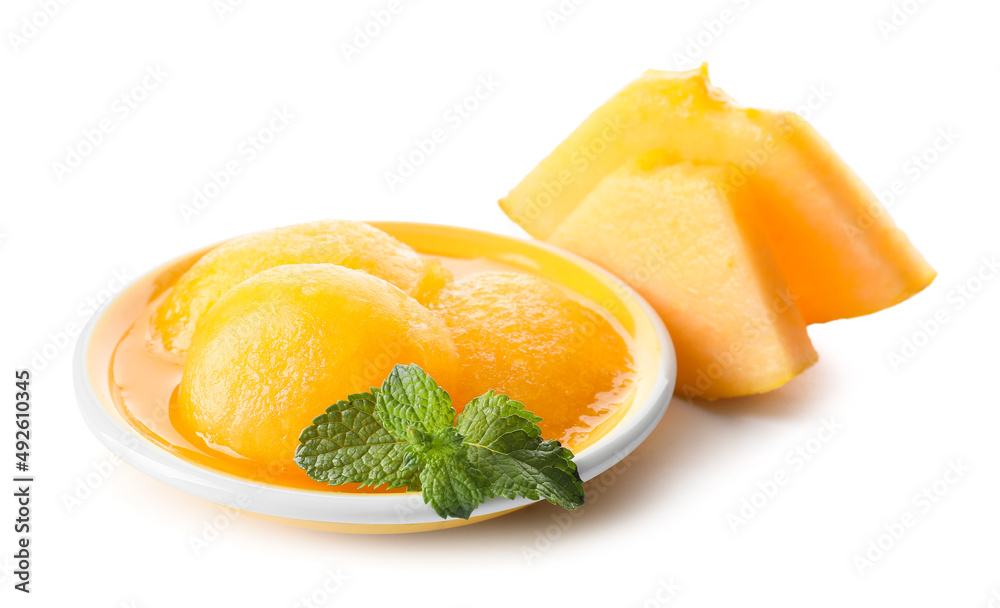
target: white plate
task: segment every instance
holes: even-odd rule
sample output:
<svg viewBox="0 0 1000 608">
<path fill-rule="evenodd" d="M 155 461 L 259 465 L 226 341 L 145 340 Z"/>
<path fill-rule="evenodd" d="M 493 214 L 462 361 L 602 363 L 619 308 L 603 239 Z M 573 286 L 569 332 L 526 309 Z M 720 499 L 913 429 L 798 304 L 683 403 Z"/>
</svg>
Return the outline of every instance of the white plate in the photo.
<svg viewBox="0 0 1000 608">
<path fill-rule="evenodd" d="M 535 502 L 524 498 L 514 500 L 496 498 L 479 505 L 470 520 L 443 520 L 423 502 L 420 493 L 392 494 L 353 494 L 332 492 L 319 487 L 315 491 L 274 486 L 237 477 L 198 465 L 169 452 L 140 435 L 121 415 L 114 406 L 98 396 L 92 383 L 93 374 L 87 368 L 91 343 L 95 329 L 115 301 L 111 301 L 90 320 L 78 340 L 73 363 L 75 389 L 84 420 L 102 443 L 128 464 L 165 484 L 206 500 L 269 518 L 279 518 L 290 524 L 352 532 L 383 533 L 406 532 L 448 527 L 484 520 Z M 655 368 L 655 383 L 644 400 L 634 403 L 624 418 L 603 437 L 576 454 L 575 458 L 582 480 L 590 480 L 621 461 L 647 437 L 663 416 L 673 392 L 676 372 L 675 353 L 668 333 L 658 315 L 640 296 L 607 272 L 578 257 L 544 244 L 490 234 L 487 238 L 509 240 L 518 247 L 531 246 L 568 259 L 616 287 L 620 296 L 635 300 L 644 313 L 658 343 L 659 353 Z M 469 230 L 448 227 L 452 230 L 473 233 Z"/>
</svg>

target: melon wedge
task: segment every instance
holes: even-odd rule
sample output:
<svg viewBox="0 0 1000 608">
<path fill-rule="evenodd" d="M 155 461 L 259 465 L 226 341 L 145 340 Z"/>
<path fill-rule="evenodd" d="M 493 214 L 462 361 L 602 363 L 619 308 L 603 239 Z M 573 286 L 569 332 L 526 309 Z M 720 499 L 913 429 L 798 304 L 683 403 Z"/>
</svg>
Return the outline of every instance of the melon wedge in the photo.
<svg viewBox="0 0 1000 608">
<path fill-rule="evenodd" d="M 807 324 L 867 314 L 889 307 L 919 292 L 930 283 L 936 274 L 892 221 L 872 192 L 805 121 L 792 113 L 760 111 L 742 107 L 709 82 L 705 65 L 699 70 L 676 72 L 650 71 L 627 86 L 594 113 L 545 159 L 500 203 L 505 212 L 533 236 L 546 241 L 601 181 L 624 163 L 655 151 L 663 158 L 726 166 L 725 184 L 734 188 L 757 176 L 762 194 L 755 209 Z M 631 228 L 620 236 L 627 243 Z"/>
<path fill-rule="evenodd" d="M 642 294 L 659 313 L 671 333 L 678 359 L 677 394 L 712 399 L 764 392 L 782 385 L 818 359 L 808 337 L 806 327 L 753 210 L 760 202 L 761 190 L 750 183 L 736 190 L 728 187 L 726 167 L 692 165 L 689 161 L 665 166 L 658 157 L 627 163 L 604 178 L 560 223 L 547 240 L 579 254 L 614 272 Z"/>
</svg>

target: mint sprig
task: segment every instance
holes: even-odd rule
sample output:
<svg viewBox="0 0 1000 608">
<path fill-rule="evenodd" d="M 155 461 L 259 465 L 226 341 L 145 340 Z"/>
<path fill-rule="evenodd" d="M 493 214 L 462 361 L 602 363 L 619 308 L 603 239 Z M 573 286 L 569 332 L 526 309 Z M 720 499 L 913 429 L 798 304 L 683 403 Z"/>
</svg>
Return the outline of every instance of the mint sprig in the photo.
<svg viewBox="0 0 1000 608">
<path fill-rule="evenodd" d="M 584 491 L 571 451 L 561 446 L 558 441 L 542 439 L 537 417 L 518 402 L 491 391 L 470 401 L 458 418 L 447 393 L 417 365 L 396 365 L 380 388 L 354 395 L 332 405 L 301 433 L 294 461 L 313 479 L 333 485 L 348 483 L 422 491 L 424 500 L 443 518 L 454 517 L 468 519 L 479 504 L 492 497 L 544 499 L 571 510 L 583 505 Z"/>
</svg>

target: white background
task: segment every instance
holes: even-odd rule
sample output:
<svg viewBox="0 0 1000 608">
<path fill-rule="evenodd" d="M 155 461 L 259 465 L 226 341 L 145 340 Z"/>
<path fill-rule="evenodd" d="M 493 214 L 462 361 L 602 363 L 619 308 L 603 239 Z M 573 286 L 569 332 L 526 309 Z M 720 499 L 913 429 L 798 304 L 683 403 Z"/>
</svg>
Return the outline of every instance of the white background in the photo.
<svg viewBox="0 0 1000 608">
<path fill-rule="evenodd" d="M 402 1 L 402 11 L 350 62 L 342 48 L 385 2 L 246 2 L 220 17 L 212 0 L 161 2 L 69 2 L 24 42 L 24 18 L 45 22 L 33 0 L 5 0 L 0 18 L 0 264 L 3 379 L 17 366 L 34 366 L 34 591 L 29 599 L 11 591 L 13 501 L 8 479 L 0 492 L 0 604 L 169 607 L 182 605 L 289 606 L 322 588 L 331 570 L 347 578 L 325 605 L 358 605 L 371 600 L 443 606 L 542 604 L 601 606 L 989 606 L 1000 593 L 1000 412 L 996 389 L 999 280 L 986 281 L 970 300 L 956 292 L 983 268 L 982 257 L 1000 253 L 1000 209 L 996 192 L 999 68 L 996 2 L 751 0 L 706 2 L 590 0 L 555 25 L 545 14 L 559 2 Z M 592 503 L 566 525 L 560 510 L 544 504 L 486 523 L 450 531 L 390 538 L 324 534 L 239 517 L 200 555 L 189 544 L 222 511 L 120 465 L 94 485 L 94 467 L 107 469 L 109 454 L 84 427 L 71 391 L 70 354 L 60 334 L 86 320 L 88 304 L 122 272 L 135 276 L 182 252 L 247 231 L 327 217 L 436 221 L 519 235 L 495 203 L 591 111 L 644 69 L 687 67 L 708 58 L 714 82 L 746 105 L 802 110 L 876 191 L 903 182 L 890 212 L 941 275 L 912 301 L 869 317 L 809 328 L 821 361 L 789 385 L 771 394 L 704 406 L 674 400 L 660 425 L 613 482 L 588 488 Z M 383 174 L 437 126 L 449 138 L 395 192 L 387 188 Z M 185 222 L 180 209 L 232 159 L 242 170 L 200 213 Z M 0 480 L 13 470 L 13 379 L 0 392 Z M 252 162 L 236 149 L 283 107 L 295 117 Z M 917 520 L 872 566 L 860 571 L 855 559 L 907 511 Z M 61 182 L 53 166 L 106 118 L 113 129 Z M 735 533 L 729 517 L 779 470 L 790 479 Z M 786 457 L 831 419 L 842 428 L 799 470 Z M 969 469 L 926 513 L 912 497 L 943 478 L 951 460 Z M 459 127 L 444 112 L 473 92 L 482 77 L 500 84 Z M 915 171 L 910 158 L 925 153 L 943 128 L 959 135 L 927 168 Z M 121 99 L 158 67 L 166 76 L 135 94 L 143 99 L 125 117 Z M 924 343 L 919 324 L 943 310 L 950 321 Z M 905 338 L 921 341 L 916 354 L 894 369 L 888 355 L 901 352 Z M 50 343 L 56 355 L 41 367 L 30 360 Z M 68 509 L 66 496 L 86 496 Z"/>
</svg>

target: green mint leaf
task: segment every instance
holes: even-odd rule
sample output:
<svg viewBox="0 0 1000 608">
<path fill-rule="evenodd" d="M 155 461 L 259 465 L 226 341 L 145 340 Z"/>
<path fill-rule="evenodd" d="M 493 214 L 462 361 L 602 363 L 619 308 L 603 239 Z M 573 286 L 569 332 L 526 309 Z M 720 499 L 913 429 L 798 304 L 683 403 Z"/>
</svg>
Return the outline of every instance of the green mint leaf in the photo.
<svg viewBox="0 0 1000 608">
<path fill-rule="evenodd" d="M 423 488 L 424 501 L 431 506 L 440 517 L 445 518 L 452 517 L 468 519 L 476 507 L 488 497 L 489 482 L 483 476 L 465 457 L 464 448 L 459 444 L 459 451 L 450 455 L 434 451 L 428 454 L 425 465 L 420 474 L 420 482 Z"/>
<path fill-rule="evenodd" d="M 489 444 L 505 452 L 520 448 L 532 439 L 540 438 L 541 430 L 537 424 L 542 419 L 526 409 L 524 405 L 504 395 L 498 395 L 493 390 L 475 398 L 467 404 L 456 422 L 456 427 L 468 443 Z"/>
<path fill-rule="evenodd" d="M 450 397 L 438 384 L 417 365 L 412 364 L 407 366 L 399 365 L 395 366 L 377 393 L 376 417 L 383 427 L 398 439 L 408 439 L 411 435 L 411 427 L 416 432 L 426 435 L 433 435 L 442 429 L 453 426 L 455 414 Z"/>
<path fill-rule="evenodd" d="M 491 494 L 513 499 L 517 496 L 523 496 L 534 500 L 542 498 L 571 510 L 583 505 L 584 497 L 582 482 L 575 465 L 572 452 L 553 440 L 543 441 L 537 423 L 541 419 L 524 409 L 524 405 L 491 391 L 468 402 L 457 422 L 457 430 L 464 437 L 467 459 L 488 481 Z"/>
<path fill-rule="evenodd" d="M 448 394 L 417 365 L 396 365 L 381 387 L 335 403 L 302 432 L 294 461 L 314 479 L 334 485 L 353 482 L 366 486 L 406 487 L 411 490 L 422 490 L 424 500 L 442 518 L 455 517 L 468 519 L 480 503 L 491 497 L 545 499 L 571 510 L 583 505 L 584 489 L 570 450 L 564 448 L 556 441 L 541 439 L 540 418 L 515 401 L 491 391 L 471 401 L 457 419 Z"/>
<path fill-rule="evenodd" d="M 419 490 L 419 463 L 412 453 L 413 448 L 409 442 L 396 439 L 375 419 L 376 396 L 368 392 L 353 395 L 328 407 L 325 413 L 315 418 L 312 425 L 302 431 L 294 460 L 313 479 L 333 485 L 348 483 L 360 483 L 362 487 L 386 485 L 390 488 L 406 487 L 411 490 Z"/>
</svg>

